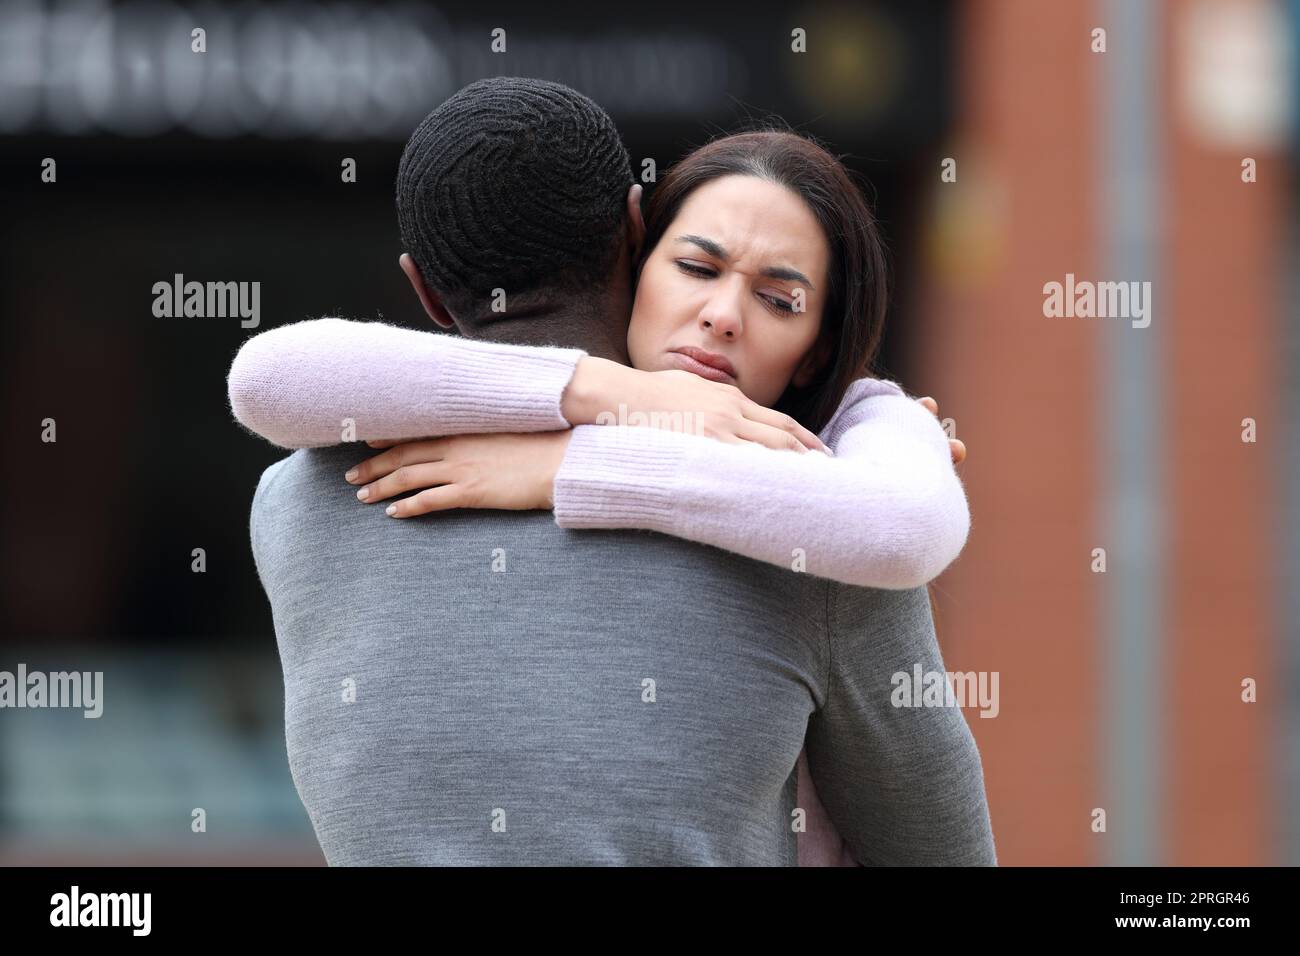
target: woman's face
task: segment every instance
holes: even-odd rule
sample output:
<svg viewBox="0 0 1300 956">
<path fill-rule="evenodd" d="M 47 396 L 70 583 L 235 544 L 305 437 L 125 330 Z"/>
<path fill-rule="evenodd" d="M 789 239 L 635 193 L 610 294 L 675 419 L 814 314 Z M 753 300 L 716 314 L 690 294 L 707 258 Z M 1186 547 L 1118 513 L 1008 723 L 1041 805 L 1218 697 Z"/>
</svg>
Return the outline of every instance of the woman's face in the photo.
<svg viewBox="0 0 1300 956">
<path fill-rule="evenodd" d="M 815 370 L 812 353 L 820 327 L 826 292 L 830 250 L 821 227 L 800 196 L 785 187 L 753 176 L 729 175 L 706 183 L 689 195 L 645 263 L 637 286 L 628 339 L 629 358 L 634 367 L 647 371 L 684 369 L 737 386 L 747 397 L 763 405 L 774 406 L 789 384 L 804 385 Z M 679 350 L 713 353 L 730 373 L 706 367 Z"/>
</svg>

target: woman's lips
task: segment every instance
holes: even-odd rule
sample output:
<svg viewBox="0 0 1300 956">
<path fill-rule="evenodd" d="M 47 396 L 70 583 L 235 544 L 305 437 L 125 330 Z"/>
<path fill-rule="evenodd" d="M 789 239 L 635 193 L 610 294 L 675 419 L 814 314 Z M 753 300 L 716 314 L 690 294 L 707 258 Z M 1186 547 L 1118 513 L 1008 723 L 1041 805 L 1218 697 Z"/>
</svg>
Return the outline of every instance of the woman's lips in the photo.
<svg viewBox="0 0 1300 956">
<path fill-rule="evenodd" d="M 688 371 L 710 380 L 726 383 L 734 382 L 734 377 L 719 369 L 701 362 L 683 353 L 674 351 L 667 354 L 678 368 Z"/>
</svg>

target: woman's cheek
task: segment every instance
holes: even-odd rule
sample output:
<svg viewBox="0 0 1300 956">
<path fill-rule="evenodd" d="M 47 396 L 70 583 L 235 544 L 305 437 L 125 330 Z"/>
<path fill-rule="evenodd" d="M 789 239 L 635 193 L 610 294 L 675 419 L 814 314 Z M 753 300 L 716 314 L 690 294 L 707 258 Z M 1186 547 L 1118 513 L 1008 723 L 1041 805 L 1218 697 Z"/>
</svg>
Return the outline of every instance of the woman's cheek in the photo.
<svg viewBox="0 0 1300 956">
<path fill-rule="evenodd" d="M 658 355 L 668 343 L 670 327 L 669 317 L 661 315 L 652 307 L 635 309 L 629 329 L 628 343 L 629 359 L 634 367 L 654 371 L 651 367 Z"/>
<path fill-rule="evenodd" d="M 645 369 L 646 349 L 643 343 L 645 333 L 644 320 L 639 320 L 635 315 L 629 328 L 628 345 L 629 361 L 634 368 Z"/>
<path fill-rule="evenodd" d="M 795 343 L 791 343 L 789 348 L 776 355 L 768 354 L 759 359 L 752 373 L 753 391 L 761 394 L 763 398 L 755 398 L 759 403 L 770 407 L 778 401 L 791 383 L 798 367 L 800 356 L 794 352 Z"/>
</svg>

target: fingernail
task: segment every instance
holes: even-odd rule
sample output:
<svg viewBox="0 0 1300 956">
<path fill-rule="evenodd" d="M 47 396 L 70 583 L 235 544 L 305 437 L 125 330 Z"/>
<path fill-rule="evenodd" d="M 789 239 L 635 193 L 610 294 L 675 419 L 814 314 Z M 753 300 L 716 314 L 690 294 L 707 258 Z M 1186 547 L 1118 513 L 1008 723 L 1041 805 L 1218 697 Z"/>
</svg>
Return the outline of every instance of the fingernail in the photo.
<svg viewBox="0 0 1300 956">
<path fill-rule="evenodd" d="M 357 477 L 359 473 L 359 468 L 351 468 L 345 475 L 345 480 L 350 482 L 354 481 Z"/>
<path fill-rule="evenodd" d="M 387 515 L 392 516 L 396 514 L 397 509 L 395 504 L 391 504 L 385 509 Z"/>
<path fill-rule="evenodd" d="M 363 501 L 367 499 L 370 495 L 370 491 L 369 487 L 363 487 L 357 491 L 357 498 Z"/>
</svg>

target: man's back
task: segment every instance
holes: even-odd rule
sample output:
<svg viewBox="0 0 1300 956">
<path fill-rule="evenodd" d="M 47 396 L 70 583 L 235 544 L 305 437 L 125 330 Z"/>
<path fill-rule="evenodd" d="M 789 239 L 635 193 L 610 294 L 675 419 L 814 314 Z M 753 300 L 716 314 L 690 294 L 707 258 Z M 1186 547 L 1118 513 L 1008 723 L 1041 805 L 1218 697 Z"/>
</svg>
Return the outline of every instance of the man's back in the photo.
<svg viewBox="0 0 1300 956">
<path fill-rule="evenodd" d="M 286 734 L 291 772 L 330 864 L 659 864 L 796 865 L 796 761 L 806 735 L 810 770 L 831 818 L 860 862 L 883 864 L 993 864 L 996 860 L 978 750 L 960 709 L 892 706 L 893 674 L 944 671 L 924 588 L 900 592 L 849 587 L 652 532 L 564 531 L 544 512 L 451 511 L 398 521 L 359 501 L 341 475 L 369 451 L 358 445 L 300 451 L 266 469 L 254 499 L 251 530 L 258 569 L 272 606 L 285 683 Z"/>
<path fill-rule="evenodd" d="M 544 512 L 453 511 L 398 522 L 359 502 L 341 474 L 369 451 L 355 445 L 297 452 L 266 470 L 255 497 L 252 526 L 254 555 L 272 605 L 285 680 L 286 732 L 291 771 L 331 864 L 795 864 L 795 768 L 824 660 L 825 581 L 653 533 L 564 531 Z"/>
</svg>

